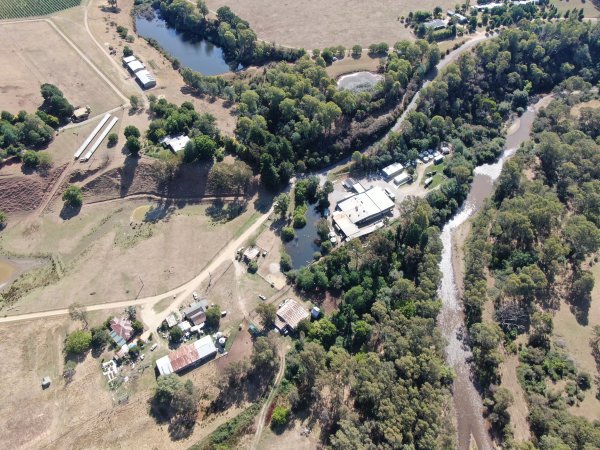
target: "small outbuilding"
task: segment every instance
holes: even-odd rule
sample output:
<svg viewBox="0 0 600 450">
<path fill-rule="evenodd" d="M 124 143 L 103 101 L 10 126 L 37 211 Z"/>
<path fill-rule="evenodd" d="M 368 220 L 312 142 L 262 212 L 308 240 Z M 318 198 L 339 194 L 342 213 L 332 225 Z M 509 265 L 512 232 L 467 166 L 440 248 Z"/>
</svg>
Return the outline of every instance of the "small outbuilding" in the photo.
<svg viewBox="0 0 600 450">
<path fill-rule="evenodd" d="M 132 56 L 123 57 L 122 60 L 124 64 L 125 65 L 126 65 L 132 62 L 132 61 L 136 61 L 138 59 L 135 56 L 131 55 Z"/>
<path fill-rule="evenodd" d="M 435 165 L 440 164 L 443 162 L 444 158 L 444 156 L 440 154 L 441 155 L 434 156 L 433 160 Z"/>
<path fill-rule="evenodd" d="M 50 377 L 47 376 L 43 377 L 43 378 L 41 383 L 42 389 L 46 389 L 50 387 L 51 381 Z"/>
<path fill-rule="evenodd" d="M 200 300 L 200 301 L 193 303 L 182 311 L 183 316 L 190 321 L 195 325 L 199 325 L 203 324 L 206 320 L 206 315 L 205 313 L 208 307 L 208 300 Z"/>
<path fill-rule="evenodd" d="M 144 64 L 142 63 L 138 60 L 134 60 L 127 64 L 128 69 L 133 73 L 135 73 L 145 68 Z"/>
<path fill-rule="evenodd" d="M 256 246 L 252 246 L 254 247 L 249 247 L 244 251 L 243 256 L 243 260 L 248 263 L 258 258 L 260 254 L 260 248 Z"/>
<path fill-rule="evenodd" d="M 400 163 L 394 163 L 382 169 L 382 173 L 385 179 L 389 180 L 400 174 L 404 169 L 404 166 Z"/>
</svg>

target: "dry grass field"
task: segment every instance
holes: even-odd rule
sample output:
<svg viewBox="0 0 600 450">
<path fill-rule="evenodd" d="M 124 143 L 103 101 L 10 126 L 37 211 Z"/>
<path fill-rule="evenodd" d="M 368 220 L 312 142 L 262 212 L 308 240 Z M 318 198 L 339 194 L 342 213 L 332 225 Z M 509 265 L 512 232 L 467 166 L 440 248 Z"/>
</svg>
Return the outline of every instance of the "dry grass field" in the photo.
<svg viewBox="0 0 600 450">
<path fill-rule="evenodd" d="M 596 282 L 592 294 L 592 301 L 588 318 L 588 324 L 584 326 L 578 323 L 574 315 L 567 304 L 561 301 L 561 306 L 554 318 L 554 332 L 556 339 L 563 343 L 568 355 L 575 361 L 578 369 L 588 372 L 592 378 L 592 388 L 586 392 L 585 399 L 579 406 L 570 407 L 569 412 L 593 420 L 600 418 L 600 401 L 594 396 L 599 388 L 597 383 L 598 375 L 595 362 L 591 352 L 590 339 L 593 334 L 593 327 L 600 324 L 600 263 L 591 268 Z"/>
<path fill-rule="evenodd" d="M 54 208 L 39 219 L 23 221 L 3 232 L 2 245 L 4 251 L 20 255 L 54 255 L 60 263 L 60 279 L 43 288 L 34 289 L 20 301 L 18 313 L 66 307 L 76 301 L 86 305 L 154 295 L 180 285 L 192 278 L 203 269 L 228 241 L 255 216 L 251 204 L 245 213 L 230 222 L 217 224 L 205 213 L 210 205 L 198 205 L 172 209 L 165 218 L 156 223 L 147 223 L 133 227 L 129 224 L 135 207 L 148 203 L 132 200 L 121 200 L 114 202 L 84 206 L 78 215 L 66 221 L 59 217 L 60 208 Z M 36 277 L 34 271 L 24 277 Z"/>
<path fill-rule="evenodd" d="M 596 18 L 600 17 L 600 10 L 593 4 L 591 0 L 553 0 L 550 2 L 557 7 L 558 11 L 563 12 L 574 8 L 579 9 L 583 8 L 585 17 L 592 18 Z"/>
<path fill-rule="evenodd" d="M 283 45 L 309 49 L 340 45 L 348 47 L 358 44 L 366 48 L 372 43 L 385 42 L 392 44 L 401 39 L 413 39 L 414 35 L 398 20 L 402 16 L 407 16 L 410 11 L 421 10 L 430 10 L 439 5 L 445 10 L 454 7 L 457 2 L 450 0 L 425 0 L 417 3 L 405 1 L 399 2 L 392 0 L 378 0 L 358 2 L 350 0 L 300 0 L 294 1 L 286 0 L 274 2 L 269 0 L 248 0 L 241 2 L 226 0 L 207 0 L 208 7 L 213 11 L 224 5 L 228 6 L 242 18 L 248 21 L 260 39 Z"/>
<path fill-rule="evenodd" d="M 46 21 L 17 23 L 0 23 L 0 65 L 2 72 L 0 79 L 0 102 L 2 109 L 14 112 L 21 110 L 33 111 L 41 105 L 40 85 L 44 83 L 56 84 L 74 106 L 89 105 L 95 114 L 114 108 L 120 104 L 120 99 L 99 76 L 77 53 Z"/>
</svg>

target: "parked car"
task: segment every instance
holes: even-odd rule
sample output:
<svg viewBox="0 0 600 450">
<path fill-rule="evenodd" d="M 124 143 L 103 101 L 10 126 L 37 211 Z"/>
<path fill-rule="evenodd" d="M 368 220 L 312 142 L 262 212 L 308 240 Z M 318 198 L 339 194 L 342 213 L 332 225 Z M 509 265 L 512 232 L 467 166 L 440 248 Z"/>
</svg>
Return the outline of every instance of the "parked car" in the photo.
<svg viewBox="0 0 600 450">
<path fill-rule="evenodd" d="M 265 301 L 266 300 L 266 296 L 265 296 L 261 294 L 258 296 L 261 300 Z"/>
<path fill-rule="evenodd" d="M 192 295 L 193 295 L 194 300 L 196 300 L 197 302 L 198 298 L 198 295 L 196 291 L 194 291 Z"/>
<path fill-rule="evenodd" d="M 156 343 L 152 345 L 150 349 L 150 351 L 154 351 L 158 346 L 158 344 Z"/>
</svg>

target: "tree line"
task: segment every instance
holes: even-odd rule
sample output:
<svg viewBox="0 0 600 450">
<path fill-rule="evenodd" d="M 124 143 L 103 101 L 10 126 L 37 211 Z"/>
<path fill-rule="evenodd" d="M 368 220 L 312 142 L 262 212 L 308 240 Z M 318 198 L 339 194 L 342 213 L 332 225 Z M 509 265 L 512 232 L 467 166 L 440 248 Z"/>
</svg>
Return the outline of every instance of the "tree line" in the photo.
<svg viewBox="0 0 600 450">
<path fill-rule="evenodd" d="M 271 43 L 259 41 L 254 31 L 250 28 L 249 23 L 236 15 L 226 6 L 220 7 L 217 11 L 217 18 L 213 20 L 207 17 L 208 9 L 204 0 L 198 0 L 196 7 L 186 0 L 167 0 L 163 1 L 155 0 L 152 5 L 159 10 L 162 16 L 170 26 L 197 39 L 205 39 L 222 48 L 227 59 L 235 68 L 238 64 L 249 65 L 260 65 L 270 61 L 284 61 L 293 62 L 305 53 L 303 49 L 296 49 L 277 46 Z"/>
<path fill-rule="evenodd" d="M 600 109 L 583 108 L 578 120 L 571 115 L 571 103 L 580 101 L 580 94 L 572 95 L 574 88 L 588 96 L 592 85 L 579 77 L 572 77 L 557 87 L 555 96 L 559 97 L 540 113 L 535 123 L 532 140 L 521 148 L 515 158 L 505 165 L 492 200 L 476 220 L 467 246 L 464 302 L 477 375 L 485 390 L 490 408 L 494 408 L 496 386 L 501 382 L 499 366 L 502 360 L 501 347 L 520 356 L 518 375 L 527 397 L 530 411 L 529 424 L 539 448 L 594 448 L 600 446 L 600 427 L 568 412 L 566 407 L 578 404 L 587 395 L 599 395 L 588 391 L 591 386 L 591 374 L 576 369 L 573 361 L 553 340 L 553 321 L 551 312 L 559 308 L 561 298 L 571 308 L 579 322 L 586 324 L 595 279 L 584 262 L 600 248 L 600 209 L 596 206 L 600 200 L 600 146 L 598 129 Z M 498 433 L 508 444 L 513 445 L 508 416 L 504 414 L 492 416 Z M 545 384 L 548 379 L 553 381 L 566 380 L 564 391 L 556 394 Z M 483 306 L 493 300 L 494 322 L 483 320 Z M 487 290 L 486 267 L 494 279 L 496 292 L 491 297 Z M 525 334 L 526 344 L 518 346 L 514 340 Z M 536 175 L 532 182 L 523 175 L 527 169 Z"/>
</svg>

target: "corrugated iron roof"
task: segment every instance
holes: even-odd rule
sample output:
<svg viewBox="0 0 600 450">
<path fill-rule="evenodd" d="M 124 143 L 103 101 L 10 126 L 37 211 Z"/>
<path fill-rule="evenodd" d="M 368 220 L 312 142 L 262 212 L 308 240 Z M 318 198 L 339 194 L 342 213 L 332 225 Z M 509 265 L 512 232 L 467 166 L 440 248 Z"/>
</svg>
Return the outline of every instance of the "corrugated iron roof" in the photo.
<svg viewBox="0 0 600 450">
<path fill-rule="evenodd" d="M 285 303 L 277 312 L 277 316 L 293 329 L 297 327 L 300 321 L 309 317 L 309 312 L 301 305 L 292 299 L 288 299 Z"/>
<path fill-rule="evenodd" d="M 175 372 L 179 371 L 199 360 L 200 356 L 197 349 L 192 345 L 183 345 L 177 349 L 169 354 L 169 358 L 172 367 Z"/>
</svg>

